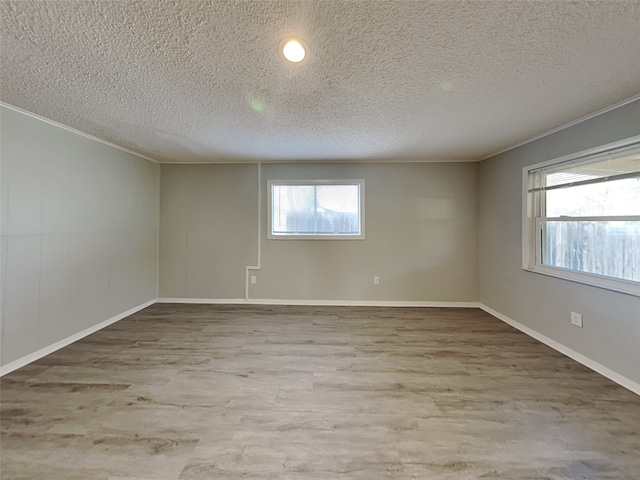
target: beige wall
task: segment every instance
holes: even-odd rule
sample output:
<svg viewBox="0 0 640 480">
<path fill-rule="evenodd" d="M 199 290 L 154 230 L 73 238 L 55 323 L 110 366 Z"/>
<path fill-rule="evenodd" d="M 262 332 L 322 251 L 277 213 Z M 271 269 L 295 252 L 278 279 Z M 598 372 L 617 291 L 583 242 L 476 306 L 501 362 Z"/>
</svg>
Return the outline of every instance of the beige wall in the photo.
<svg viewBox="0 0 640 480">
<path fill-rule="evenodd" d="M 476 164 L 466 163 L 441 164 L 262 164 L 261 270 L 251 273 L 257 277 L 257 285 L 251 285 L 249 293 L 252 299 L 286 300 L 472 302 L 477 300 Z M 256 265 L 258 244 L 257 229 L 257 165 L 162 165 L 160 297 L 217 298 L 244 298 L 245 265 Z M 334 241 L 318 240 L 267 240 L 267 180 L 288 179 L 329 179 L 352 178 L 365 179 L 366 223 L 365 240 Z M 380 275 L 381 285 L 373 286 L 373 275 Z"/>
<path fill-rule="evenodd" d="M 257 175 L 258 165 L 162 165 L 161 173 L 160 272 L 160 297 L 235 299 L 244 298 L 245 266 L 255 263 L 257 255 Z"/>
<path fill-rule="evenodd" d="M 521 241 L 522 167 L 640 134 L 640 100 L 632 103 L 480 163 L 479 176 L 479 230 L 480 300 L 483 304 L 622 375 L 640 384 L 640 298 L 521 270 Z M 580 330 L 569 323 L 570 310 L 583 314 L 584 328 Z"/>
<path fill-rule="evenodd" d="M 2 366 L 19 359 L 156 298 L 156 250 L 158 165 L 99 142 L 2 106 L 1 113 L 1 151 L 2 210 L 1 219 L 2 307 Z"/>
</svg>

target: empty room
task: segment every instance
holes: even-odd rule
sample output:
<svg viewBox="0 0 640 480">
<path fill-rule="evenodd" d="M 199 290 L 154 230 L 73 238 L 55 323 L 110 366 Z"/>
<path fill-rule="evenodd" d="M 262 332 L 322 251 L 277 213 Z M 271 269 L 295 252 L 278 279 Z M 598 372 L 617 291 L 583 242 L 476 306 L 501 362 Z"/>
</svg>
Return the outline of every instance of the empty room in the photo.
<svg viewBox="0 0 640 480">
<path fill-rule="evenodd" d="M 0 0 L 0 479 L 5 480 L 394 479 L 637 480 L 640 473 L 640 0 L 485 0 Z"/>
</svg>

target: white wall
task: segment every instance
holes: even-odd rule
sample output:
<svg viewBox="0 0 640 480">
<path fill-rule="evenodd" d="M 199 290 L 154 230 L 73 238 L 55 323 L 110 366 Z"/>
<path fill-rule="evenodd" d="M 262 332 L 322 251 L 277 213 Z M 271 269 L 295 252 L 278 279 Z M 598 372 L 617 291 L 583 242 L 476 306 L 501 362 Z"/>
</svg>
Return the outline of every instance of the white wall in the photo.
<svg viewBox="0 0 640 480">
<path fill-rule="evenodd" d="M 262 164 L 261 270 L 251 273 L 257 277 L 257 284 L 250 287 L 250 299 L 312 301 L 473 302 L 477 301 L 477 266 L 476 163 L 344 164 Z M 257 232 L 258 190 L 256 165 L 162 165 L 160 296 L 184 298 L 244 298 L 245 266 L 257 264 Z M 365 180 L 366 239 L 362 240 L 267 240 L 267 183 L 269 179 L 329 179 L 352 178 Z M 373 275 L 380 275 L 381 285 L 373 286 Z"/>
<path fill-rule="evenodd" d="M 2 344 L 1 361 L 4 366 L 101 323 L 156 298 L 156 235 L 158 216 L 158 165 L 139 157 L 9 108 L 2 106 L 0 119 L 1 133 L 0 167 L 1 183 Z"/>
<path fill-rule="evenodd" d="M 561 344 L 640 385 L 640 298 L 521 270 L 521 243 L 522 167 L 640 134 L 640 101 L 637 101 L 482 162 L 479 171 L 479 227 L 480 302 L 515 321 Z M 579 329 L 570 325 L 569 311 L 583 313 L 584 329 Z"/>
</svg>

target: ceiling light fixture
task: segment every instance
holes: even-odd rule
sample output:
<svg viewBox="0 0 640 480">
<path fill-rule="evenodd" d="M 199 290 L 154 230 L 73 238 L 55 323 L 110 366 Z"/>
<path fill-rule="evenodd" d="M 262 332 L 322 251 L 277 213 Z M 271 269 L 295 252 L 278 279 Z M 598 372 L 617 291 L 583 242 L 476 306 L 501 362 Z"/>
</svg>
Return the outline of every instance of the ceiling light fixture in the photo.
<svg viewBox="0 0 640 480">
<path fill-rule="evenodd" d="M 306 54 L 306 44 L 301 39 L 289 38 L 281 41 L 279 47 L 279 51 L 285 59 L 291 62 L 295 63 L 299 63 L 305 58 Z"/>
</svg>

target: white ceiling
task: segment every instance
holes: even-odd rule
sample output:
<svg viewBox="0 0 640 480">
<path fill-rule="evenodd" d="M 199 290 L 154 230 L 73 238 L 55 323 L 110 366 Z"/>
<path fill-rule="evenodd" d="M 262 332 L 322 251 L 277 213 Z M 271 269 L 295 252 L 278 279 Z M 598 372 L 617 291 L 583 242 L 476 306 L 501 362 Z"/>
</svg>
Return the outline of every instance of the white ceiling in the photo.
<svg viewBox="0 0 640 480">
<path fill-rule="evenodd" d="M 1 42 L 0 100 L 164 162 L 206 162 L 290 160 L 477 160 L 640 93 L 640 1 L 564 1 L 352 0 L 174 1 L 87 1 L 0 1 Z M 300 64 L 289 64 L 276 53 L 279 41 L 290 34 L 303 38 L 309 46 L 309 56 Z"/>
</svg>

